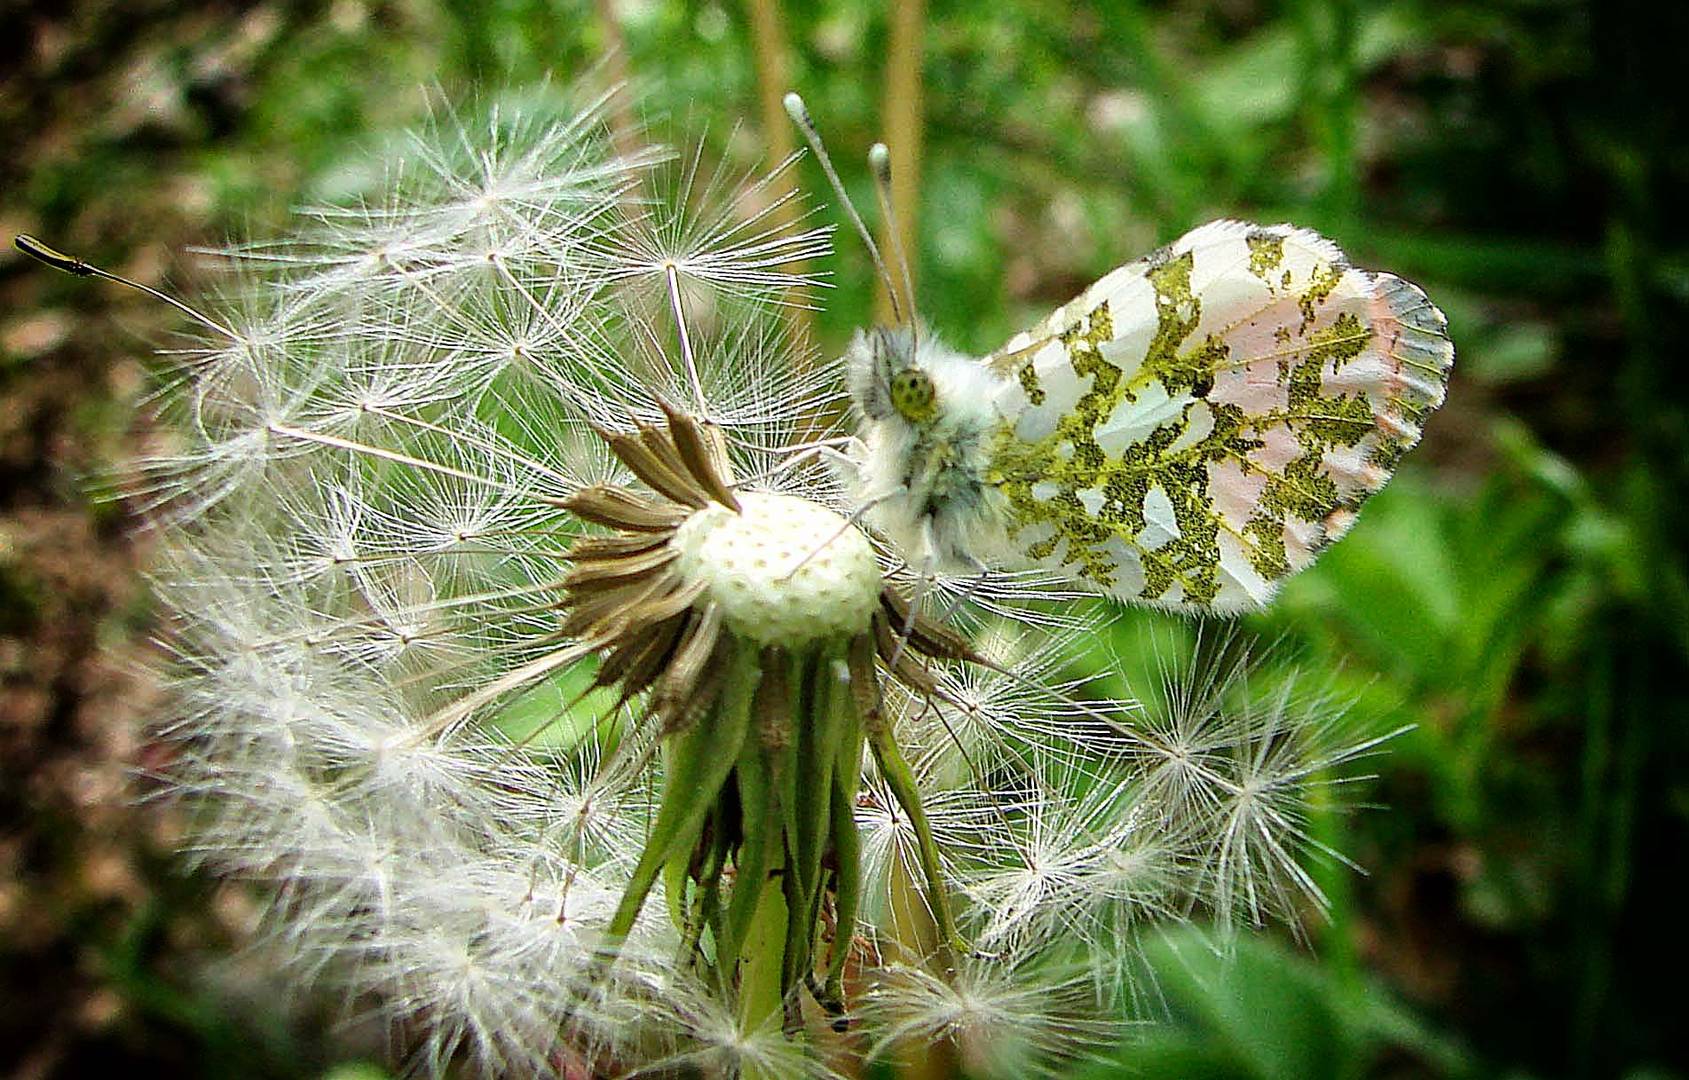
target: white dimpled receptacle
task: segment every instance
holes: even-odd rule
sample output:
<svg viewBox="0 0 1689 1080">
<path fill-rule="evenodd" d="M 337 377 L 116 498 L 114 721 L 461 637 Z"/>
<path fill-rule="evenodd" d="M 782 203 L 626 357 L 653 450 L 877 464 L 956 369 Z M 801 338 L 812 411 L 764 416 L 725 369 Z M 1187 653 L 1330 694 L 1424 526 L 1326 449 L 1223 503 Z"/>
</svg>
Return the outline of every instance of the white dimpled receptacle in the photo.
<svg viewBox="0 0 1689 1080">
<path fill-rule="evenodd" d="M 719 607 L 729 628 L 741 636 L 762 645 L 798 647 L 826 637 L 850 636 L 867 630 L 881 590 L 880 568 L 866 536 L 834 511 L 804 499 L 778 494 L 748 492 L 739 494 L 741 514 L 717 503 L 696 512 L 676 532 L 672 544 L 679 553 L 679 568 L 689 581 L 703 583 L 708 598 Z"/>
</svg>

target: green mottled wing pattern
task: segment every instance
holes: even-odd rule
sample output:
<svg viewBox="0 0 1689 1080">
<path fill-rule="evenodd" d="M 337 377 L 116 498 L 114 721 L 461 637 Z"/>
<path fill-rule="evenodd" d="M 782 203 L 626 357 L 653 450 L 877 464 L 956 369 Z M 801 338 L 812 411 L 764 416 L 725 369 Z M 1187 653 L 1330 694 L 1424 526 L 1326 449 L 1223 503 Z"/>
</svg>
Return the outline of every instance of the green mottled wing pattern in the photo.
<svg viewBox="0 0 1689 1080">
<path fill-rule="evenodd" d="M 1189 610 L 1235 612 L 1264 604 L 1282 582 L 1348 529 L 1364 499 L 1381 488 L 1443 397 L 1454 356 L 1445 318 L 1417 287 L 1394 276 L 1357 269 L 1330 242 L 1307 230 L 1220 220 L 1195 230 L 1158 252 L 1110 273 L 1038 326 L 1013 338 L 985 361 L 1003 378 L 997 406 L 1004 421 L 994 440 L 987 477 L 1007 501 L 1011 549 L 1028 566 L 1054 570 L 1124 600 Z"/>
</svg>

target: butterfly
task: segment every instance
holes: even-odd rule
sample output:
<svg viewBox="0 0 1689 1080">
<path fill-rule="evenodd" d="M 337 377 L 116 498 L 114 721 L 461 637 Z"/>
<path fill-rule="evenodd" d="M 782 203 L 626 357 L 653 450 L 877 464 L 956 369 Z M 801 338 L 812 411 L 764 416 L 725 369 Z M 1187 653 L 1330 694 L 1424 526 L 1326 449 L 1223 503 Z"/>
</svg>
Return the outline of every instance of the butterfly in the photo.
<svg viewBox="0 0 1689 1080">
<path fill-rule="evenodd" d="M 914 324 L 858 332 L 843 357 L 859 425 L 854 482 L 868 520 L 915 567 L 927 570 L 1037 569 L 1119 600 L 1191 612 L 1235 613 L 1257 608 L 1352 525 L 1364 500 L 1381 489 L 1445 395 L 1454 355 L 1446 318 L 1420 288 L 1396 276 L 1357 268 L 1334 243 L 1305 228 L 1221 220 L 1198 227 L 1154 253 L 1112 271 L 1036 325 L 981 359 L 951 348 Z"/>
</svg>

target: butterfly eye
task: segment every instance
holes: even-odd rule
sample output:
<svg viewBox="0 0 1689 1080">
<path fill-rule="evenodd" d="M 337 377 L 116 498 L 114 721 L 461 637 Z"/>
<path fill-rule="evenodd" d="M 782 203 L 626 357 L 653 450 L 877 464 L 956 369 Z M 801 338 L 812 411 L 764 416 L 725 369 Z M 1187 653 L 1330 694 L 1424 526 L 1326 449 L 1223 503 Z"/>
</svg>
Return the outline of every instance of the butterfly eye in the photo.
<svg viewBox="0 0 1689 1080">
<path fill-rule="evenodd" d="M 935 387 L 929 375 L 922 370 L 911 368 L 897 373 L 891 378 L 889 389 L 891 404 L 898 414 L 911 423 L 924 424 L 931 421 L 937 413 Z"/>
</svg>

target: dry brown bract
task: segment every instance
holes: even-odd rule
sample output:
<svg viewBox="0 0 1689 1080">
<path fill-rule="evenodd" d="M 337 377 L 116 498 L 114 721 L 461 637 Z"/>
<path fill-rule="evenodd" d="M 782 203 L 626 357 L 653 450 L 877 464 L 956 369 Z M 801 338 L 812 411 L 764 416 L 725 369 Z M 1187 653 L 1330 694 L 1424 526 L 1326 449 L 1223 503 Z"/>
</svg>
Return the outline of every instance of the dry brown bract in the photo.
<svg viewBox="0 0 1689 1080">
<path fill-rule="evenodd" d="M 652 490 L 649 494 L 610 484 L 586 487 L 568 499 L 564 506 L 582 520 L 614 530 L 616 535 L 582 537 L 568 551 L 574 567 L 565 580 L 565 634 L 583 642 L 599 642 L 605 656 L 592 686 L 620 688 L 619 705 L 650 690 L 649 708 L 666 733 L 684 726 L 714 702 L 729 666 L 722 651 L 728 636 L 720 612 L 706 594 L 706 585 L 683 575 L 672 539 L 693 513 L 714 502 L 740 512 L 730 466 L 716 430 L 665 403 L 666 426 L 638 425 L 633 432 L 598 431 L 618 459 Z M 874 672 L 859 669 L 876 654 L 900 682 L 923 696 L 944 696 L 925 662 L 931 659 L 992 665 L 955 631 L 917 612 L 888 583 L 872 621 L 872 650 L 850 649 L 856 685 L 872 686 Z"/>
</svg>

